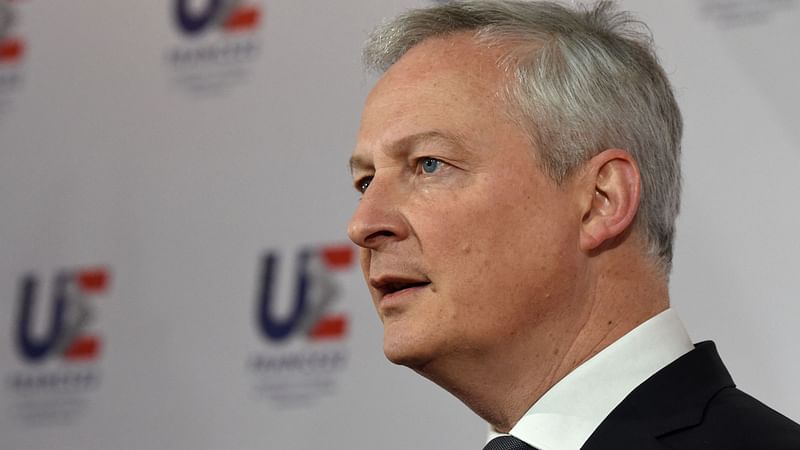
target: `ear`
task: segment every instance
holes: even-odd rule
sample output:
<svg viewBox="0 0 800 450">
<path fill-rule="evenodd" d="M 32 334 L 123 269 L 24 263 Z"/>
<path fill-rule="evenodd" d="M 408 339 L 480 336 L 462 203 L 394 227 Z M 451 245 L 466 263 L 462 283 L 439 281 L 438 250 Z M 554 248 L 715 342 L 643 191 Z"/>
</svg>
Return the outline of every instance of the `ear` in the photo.
<svg viewBox="0 0 800 450">
<path fill-rule="evenodd" d="M 584 214 L 582 220 L 580 239 L 580 248 L 584 251 L 591 251 L 623 234 L 632 224 L 639 206 L 641 190 L 639 169 L 635 161 L 627 151 L 619 149 L 607 149 L 592 158 L 585 167 L 582 193 Z"/>
</svg>

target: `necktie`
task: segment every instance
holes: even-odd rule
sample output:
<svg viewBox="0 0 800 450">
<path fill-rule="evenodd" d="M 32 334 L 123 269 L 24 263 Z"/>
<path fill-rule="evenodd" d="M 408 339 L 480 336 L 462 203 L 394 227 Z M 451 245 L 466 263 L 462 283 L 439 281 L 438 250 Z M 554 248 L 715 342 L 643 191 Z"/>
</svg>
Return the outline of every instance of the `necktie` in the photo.
<svg viewBox="0 0 800 450">
<path fill-rule="evenodd" d="M 485 446 L 483 450 L 536 450 L 524 442 L 512 436 L 508 435 L 509 436 L 500 436 L 493 439 Z"/>
</svg>

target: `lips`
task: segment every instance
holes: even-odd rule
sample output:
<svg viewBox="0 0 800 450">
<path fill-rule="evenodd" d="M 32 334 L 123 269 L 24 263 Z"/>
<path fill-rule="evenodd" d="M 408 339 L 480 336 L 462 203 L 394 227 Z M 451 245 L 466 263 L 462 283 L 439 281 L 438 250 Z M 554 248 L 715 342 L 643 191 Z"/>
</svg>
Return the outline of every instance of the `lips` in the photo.
<svg viewBox="0 0 800 450">
<path fill-rule="evenodd" d="M 419 278 L 396 276 L 383 276 L 370 279 L 370 284 L 374 289 L 380 293 L 382 298 L 388 296 L 394 296 L 418 288 L 426 286 L 430 284 L 430 280 Z"/>
</svg>

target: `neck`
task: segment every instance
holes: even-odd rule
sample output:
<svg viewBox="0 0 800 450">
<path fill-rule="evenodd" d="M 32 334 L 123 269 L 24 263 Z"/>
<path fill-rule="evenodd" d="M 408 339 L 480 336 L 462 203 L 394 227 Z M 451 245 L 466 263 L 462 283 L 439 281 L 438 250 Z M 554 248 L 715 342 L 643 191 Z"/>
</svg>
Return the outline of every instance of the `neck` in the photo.
<svg viewBox="0 0 800 450">
<path fill-rule="evenodd" d="M 514 339 L 491 351 L 477 355 L 466 352 L 413 368 L 418 372 L 449 391 L 500 432 L 508 432 L 536 401 L 554 385 L 577 367 L 647 320 L 668 308 L 669 304 L 666 280 L 647 264 L 632 265 L 629 258 L 624 270 L 596 270 L 589 266 L 579 279 L 575 297 L 563 301 L 565 307 L 514 335 Z M 610 265 L 595 264 L 600 267 L 615 267 Z M 632 255 L 619 255 L 626 259 Z"/>
</svg>

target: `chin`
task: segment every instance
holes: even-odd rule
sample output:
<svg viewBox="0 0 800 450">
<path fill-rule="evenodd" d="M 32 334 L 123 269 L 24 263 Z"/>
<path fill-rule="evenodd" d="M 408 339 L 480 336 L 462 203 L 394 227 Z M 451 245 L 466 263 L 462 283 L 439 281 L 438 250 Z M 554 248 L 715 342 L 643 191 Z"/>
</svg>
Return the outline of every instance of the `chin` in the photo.
<svg viewBox="0 0 800 450">
<path fill-rule="evenodd" d="M 398 365 L 407 367 L 416 370 L 421 367 L 425 366 L 428 361 L 428 359 L 417 356 L 405 355 L 401 355 L 388 352 L 384 352 L 386 357 L 391 363 Z"/>
<path fill-rule="evenodd" d="M 395 364 L 406 366 L 415 370 L 428 364 L 433 357 L 432 345 L 430 343 L 420 342 L 411 338 L 406 338 L 398 336 L 391 336 L 385 332 L 384 341 L 384 354 L 389 361 Z"/>
</svg>

